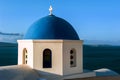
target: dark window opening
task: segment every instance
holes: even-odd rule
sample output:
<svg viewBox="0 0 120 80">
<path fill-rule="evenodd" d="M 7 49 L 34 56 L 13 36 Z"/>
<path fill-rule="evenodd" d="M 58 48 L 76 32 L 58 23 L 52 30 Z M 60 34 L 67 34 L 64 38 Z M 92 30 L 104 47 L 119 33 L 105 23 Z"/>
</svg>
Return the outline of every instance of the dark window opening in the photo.
<svg viewBox="0 0 120 80">
<path fill-rule="evenodd" d="M 27 61 L 26 59 L 26 63 L 27 65 Z"/>
<path fill-rule="evenodd" d="M 26 57 L 27 59 L 27 54 Z"/>
<path fill-rule="evenodd" d="M 76 50 L 75 49 L 71 49 L 70 52 L 70 67 L 76 67 Z"/>
<path fill-rule="evenodd" d="M 70 53 L 73 54 L 74 53 L 73 50 L 70 50 Z"/>
<path fill-rule="evenodd" d="M 73 59 L 73 56 L 71 54 L 70 59 Z"/>
<path fill-rule="evenodd" d="M 27 64 L 27 62 L 28 58 L 27 60 L 28 56 L 27 49 L 25 47 L 23 50 L 23 62 L 21 63 L 26 64 Z"/>
<path fill-rule="evenodd" d="M 74 62 L 72 61 L 70 61 L 70 63 L 72 66 Z"/>
<path fill-rule="evenodd" d="M 43 52 L 43 68 L 52 68 L 52 53 L 50 49 L 45 49 Z"/>
</svg>

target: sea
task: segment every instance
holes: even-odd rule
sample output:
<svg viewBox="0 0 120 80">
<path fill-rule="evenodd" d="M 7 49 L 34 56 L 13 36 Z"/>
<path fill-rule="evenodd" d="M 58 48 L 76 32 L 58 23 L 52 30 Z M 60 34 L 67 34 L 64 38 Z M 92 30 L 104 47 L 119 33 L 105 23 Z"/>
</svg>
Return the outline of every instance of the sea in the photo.
<svg viewBox="0 0 120 80">
<path fill-rule="evenodd" d="M 103 45 L 102 45 L 84 45 L 83 48 L 83 61 L 84 69 L 95 70 L 103 68 L 107 68 L 112 70 L 120 74 L 120 46 Z M 0 66 L 16 65 L 17 65 L 18 51 L 18 45 L 15 43 L 6 43 L 0 42 Z"/>
</svg>

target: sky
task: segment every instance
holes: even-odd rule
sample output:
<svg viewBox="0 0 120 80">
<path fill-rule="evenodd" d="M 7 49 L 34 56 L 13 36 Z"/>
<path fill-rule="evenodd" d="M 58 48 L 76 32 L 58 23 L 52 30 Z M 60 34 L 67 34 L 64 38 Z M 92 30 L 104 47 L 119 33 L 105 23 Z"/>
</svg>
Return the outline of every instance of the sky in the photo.
<svg viewBox="0 0 120 80">
<path fill-rule="evenodd" d="M 0 0 L 0 32 L 15 33 L 20 33 L 24 34 L 32 23 L 43 17 L 48 15 L 49 14 L 49 10 L 50 3 L 53 7 L 53 14 L 64 19 L 70 23 L 74 28 L 77 32 L 80 38 L 80 39 L 87 40 L 103 40 L 108 41 L 106 40 L 113 41 L 120 41 L 120 36 L 119 38 L 120 32 L 120 0 Z"/>
</svg>

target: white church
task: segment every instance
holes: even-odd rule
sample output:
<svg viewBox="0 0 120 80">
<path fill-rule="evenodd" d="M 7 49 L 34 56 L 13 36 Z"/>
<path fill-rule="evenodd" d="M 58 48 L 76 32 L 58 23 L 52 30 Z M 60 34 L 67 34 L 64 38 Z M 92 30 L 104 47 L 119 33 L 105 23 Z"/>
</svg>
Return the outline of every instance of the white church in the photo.
<svg viewBox="0 0 120 80">
<path fill-rule="evenodd" d="M 70 23 L 69 23 L 63 19 L 56 16 L 52 14 L 52 6 L 50 6 L 50 14 L 47 16 L 40 19 L 32 24 L 26 33 L 23 40 L 18 40 L 18 65 L 25 64 L 36 70 L 44 72 L 62 76 L 67 76 L 65 75 L 72 77 L 72 75 L 74 75 L 73 78 L 75 77 L 79 77 L 78 78 L 84 75 L 84 77 L 87 76 L 94 76 L 96 75 L 92 72 L 91 72 L 87 74 L 83 72 L 83 40 L 80 40 L 78 35 L 77 33 Z"/>
</svg>

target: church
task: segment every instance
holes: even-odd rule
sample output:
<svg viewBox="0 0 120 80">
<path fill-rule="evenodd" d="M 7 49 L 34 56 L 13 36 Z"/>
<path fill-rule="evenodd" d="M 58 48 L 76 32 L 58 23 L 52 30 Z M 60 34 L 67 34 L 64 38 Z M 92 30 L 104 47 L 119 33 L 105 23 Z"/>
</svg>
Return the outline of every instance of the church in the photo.
<svg viewBox="0 0 120 80">
<path fill-rule="evenodd" d="M 50 13 L 48 16 L 41 18 L 35 22 L 30 26 L 23 39 L 22 40 L 18 40 L 18 65 L 20 65 L 25 64 L 29 66 L 33 69 L 47 73 L 63 76 L 67 76 L 70 75 L 70 76 L 74 75 L 74 77 L 79 74 L 81 74 L 80 75 L 84 73 L 83 68 L 83 40 L 80 40 L 80 39 L 77 33 L 71 24 L 67 22 L 67 21 L 52 14 L 52 6 L 50 6 L 50 10 L 49 8 Z M 89 76 L 94 76 L 93 74 Z M 88 75 L 87 73 L 86 75 Z"/>
</svg>

